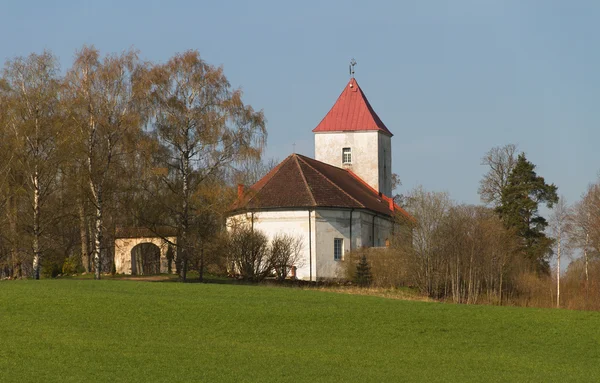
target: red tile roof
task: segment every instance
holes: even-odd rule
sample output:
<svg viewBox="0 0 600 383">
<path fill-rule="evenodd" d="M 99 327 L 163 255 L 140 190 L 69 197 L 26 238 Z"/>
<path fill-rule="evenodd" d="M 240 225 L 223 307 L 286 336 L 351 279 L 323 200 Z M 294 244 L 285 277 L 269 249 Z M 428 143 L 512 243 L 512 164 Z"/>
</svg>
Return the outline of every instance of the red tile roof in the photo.
<svg viewBox="0 0 600 383">
<path fill-rule="evenodd" d="M 355 131 L 378 130 L 392 137 L 392 134 L 374 111 L 369 102 L 354 78 L 352 78 L 344 89 L 334 105 L 331 109 L 319 124 L 312 132 L 344 131 Z"/>
<path fill-rule="evenodd" d="M 366 209 L 384 215 L 390 216 L 398 212 L 411 220 L 415 219 L 385 195 L 381 195 L 356 175 L 350 171 L 340 168 L 297 154 L 292 154 L 283 161 L 255 184 L 245 191 L 243 196 L 232 206 L 230 213 L 247 210 L 256 210 L 274 208 L 314 208 L 321 207 Z"/>
</svg>

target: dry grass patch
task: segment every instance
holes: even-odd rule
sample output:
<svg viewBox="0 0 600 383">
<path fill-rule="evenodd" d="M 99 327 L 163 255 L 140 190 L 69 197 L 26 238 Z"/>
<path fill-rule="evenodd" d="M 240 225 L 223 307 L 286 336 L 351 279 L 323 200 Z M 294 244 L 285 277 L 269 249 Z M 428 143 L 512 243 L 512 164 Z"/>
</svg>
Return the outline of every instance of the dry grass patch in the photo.
<svg viewBox="0 0 600 383">
<path fill-rule="evenodd" d="M 301 288 L 305 290 L 312 290 L 332 292 L 352 295 L 371 296 L 375 296 L 392 299 L 412 301 L 433 302 L 436 301 L 418 292 L 408 288 L 389 288 L 373 287 L 363 288 L 355 286 L 319 286 L 315 287 L 309 286 Z"/>
</svg>

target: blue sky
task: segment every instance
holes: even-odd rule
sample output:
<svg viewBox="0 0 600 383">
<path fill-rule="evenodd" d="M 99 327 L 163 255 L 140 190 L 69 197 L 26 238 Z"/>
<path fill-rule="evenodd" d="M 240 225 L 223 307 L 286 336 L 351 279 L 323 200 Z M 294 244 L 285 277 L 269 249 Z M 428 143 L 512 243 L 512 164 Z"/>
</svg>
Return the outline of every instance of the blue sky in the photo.
<svg viewBox="0 0 600 383">
<path fill-rule="evenodd" d="M 59 55 L 63 69 L 68 68 L 76 49 L 91 43 L 106 53 L 137 47 L 143 58 L 161 63 L 177 52 L 196 48 L 210 64 L 221 65 L 233 86 L 243 88 L 246 102 L 266 113 L 269 134 L 267 156 L 282 159 L 292 152 L 294 142 L 298 153 L 314 155 L 312 130 L 328 111 L 348 81 L 348 62 L 353 56 L 357 61 L 356 78 L 378 114 L 393 133 L 393 170 L 401 176 L 403 193 L 420 183 L 430 190 L 448 191 L 457 202 L 478 203 L 477 184 L 486 170 L 479 160 L 492 147 L 514 142 L 538 166 L 538 173 L 557 185 L 570 203 L 576 201 L 589 183 L 596 180 L 600 164 L 597 146 L 600 141 L 600 30 L 600 1 L 501 0 L 405 1 L 157 1 L 1 1 L 0 6 L 0 61 L 48 49 Z"/>
</svg>

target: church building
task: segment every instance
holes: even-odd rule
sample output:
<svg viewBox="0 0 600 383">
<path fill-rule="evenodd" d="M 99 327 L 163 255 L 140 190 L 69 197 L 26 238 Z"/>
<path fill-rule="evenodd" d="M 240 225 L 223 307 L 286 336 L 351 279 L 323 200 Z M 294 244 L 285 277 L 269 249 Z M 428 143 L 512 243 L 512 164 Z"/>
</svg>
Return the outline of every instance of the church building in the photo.
<svg viewBox="0 0 600 383">
<path fill-rule="evenodd" d="M 248 224 L 272 238 L 279 233 L 292 235 L 303 240 L 302 260 L 296 265 L 296 278 L 313 281 L 340 277 L 341 269 L 340 264 L 347 252 L 363 247 L 382 247 L 388 245 L 399 214 L 410 220 L 414 218 L 393 202 L 392 195 L 391 142 L 392 134 L 374 111 L 356 80 L 352 77 L 331 109 L 313 131 L 315 139 L 315 159 L 295 153 L 290 155 L 255 184 L 246 189 L 241 184 L 238 188 L 238 199 L 229 213 L 228 223 Z"/>
</svg>

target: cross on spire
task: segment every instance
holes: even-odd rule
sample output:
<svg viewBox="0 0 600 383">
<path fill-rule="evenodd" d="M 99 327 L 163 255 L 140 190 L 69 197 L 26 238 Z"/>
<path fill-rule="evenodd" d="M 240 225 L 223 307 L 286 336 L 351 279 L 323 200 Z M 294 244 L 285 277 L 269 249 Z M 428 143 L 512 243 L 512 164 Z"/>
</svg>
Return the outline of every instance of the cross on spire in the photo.
<svg viewBox="0 0 600 383">
<path fill-rule="evenodd" d="M 355 70 L 354 71 L 354 66 L 357 64 L 355 59 L 353 57 L 350 62 L 349 69 L 350 74 L 351 78 L 354 78 Z"/>
</svg>

